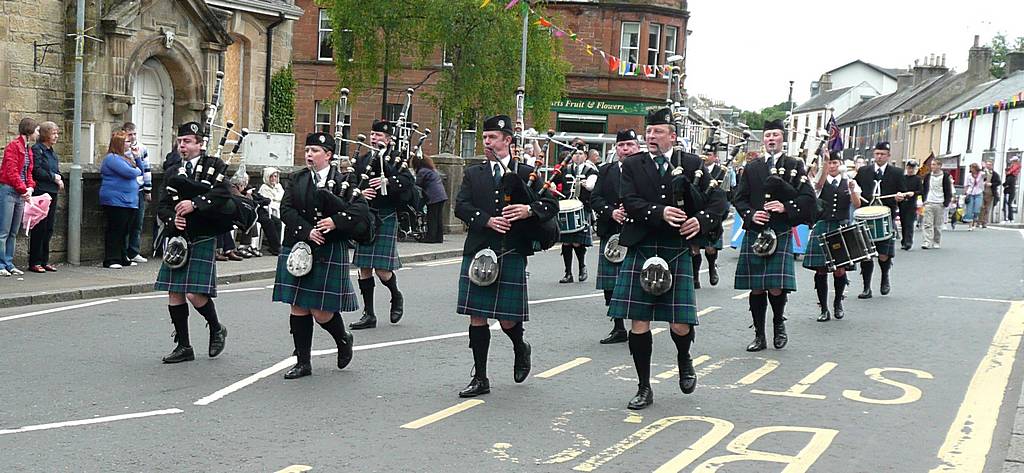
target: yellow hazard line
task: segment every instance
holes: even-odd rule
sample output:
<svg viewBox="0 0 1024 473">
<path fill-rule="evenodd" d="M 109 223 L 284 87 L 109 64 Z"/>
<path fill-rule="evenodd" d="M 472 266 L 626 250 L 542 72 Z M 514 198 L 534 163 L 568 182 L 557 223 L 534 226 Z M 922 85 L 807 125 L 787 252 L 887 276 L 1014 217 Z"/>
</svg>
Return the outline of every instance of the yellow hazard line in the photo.
<svg viewBox="0 0 1024 473">
<path fill-rule="evenodd" d="M 402 425 L 401 428 L 415 430 L 462 412 L 478 405 L 484 404 L 484 400 L 478 400 L 474 399 L 465 401 L 435 413 Z"/>
<path fill-rule="evenodd" d="M 583 357 L 579 357 L 575 359 L 552 368 L 536 375 L 537 378 L 549 378 L 573 368 L 591 361 L 591 358 Z"/>
</svg>

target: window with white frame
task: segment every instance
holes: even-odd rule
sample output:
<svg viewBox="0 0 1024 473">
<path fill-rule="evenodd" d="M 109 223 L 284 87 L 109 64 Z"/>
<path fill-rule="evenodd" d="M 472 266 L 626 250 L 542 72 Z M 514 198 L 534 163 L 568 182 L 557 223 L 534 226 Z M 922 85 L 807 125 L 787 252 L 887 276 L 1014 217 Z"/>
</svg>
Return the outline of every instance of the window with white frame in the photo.
<svg viewBox="0 0 1024 473">
<path fill-rule="evenodd" d="M 326 9 L 319 9 L 318 37 L 318 60 L 333 61 L 333 47 L 331 35 L 333 29 Z"/>
<path fill-rule="evenodd" d="M 638 63 L 639 48 L 640 26 L 640 22 L 622 22 L 622 28 L 619 57 L 623 62 Z"/>
<path fill-rule="evenodd" d="M 648 34 L 649 38 L 648 45 L 647 64 L 652 65 L 658 65 L 659 63 L 661 38 L 661 25 L 652 23 L 649 26 Z"/>
<path fill-rule="evenodd" d="M 667 63 L 668 58 L 676 54 L 678 38 L 678 27 L 672 26 L 665 26 L 664 43 L 664 51 L 665 63 Z"/>
<path fill-rule="evenodd" d="M 315 112 L 314 129 L 319 132 L 331 134 L 332 119 L 333 111 L 327 102 L 323 101 L 315 101 Z"/>
</svg>

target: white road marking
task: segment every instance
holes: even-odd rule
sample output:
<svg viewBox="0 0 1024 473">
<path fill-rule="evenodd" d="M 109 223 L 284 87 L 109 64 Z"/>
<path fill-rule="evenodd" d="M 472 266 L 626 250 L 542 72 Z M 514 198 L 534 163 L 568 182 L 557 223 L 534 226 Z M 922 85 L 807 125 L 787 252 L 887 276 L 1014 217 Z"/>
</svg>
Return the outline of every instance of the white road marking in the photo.
<svg viewBox="0 0 1024 473">
<path fill-rule="evenodd" d="M 945 296 L 937 296 L 941 299 L 962 300 L 973 301 L 988 302 L 1005 303 L 1009 303 L 1020 302 L 1018 301 L 1005 300 L 997 299 L 977 298 L 967 297 Z"/>
<path fill-rule="evenodd" d="M 0 322 L 41 315 L 82 308 L 105 304 L 117 301 L 119 299 L 103 299 L 100 300 L 60 307 L 31 312 L 4 317 L 0 317 Z"/>
<path fill-rule="evenodd" d="M 560 297 L 554 298 L 529 301 L 529 304 L 540 304 L 552 302 L 556 302 L 569 300 L 586 299 L 584 298 L 602 297 L 604 292 L 596 292 L 594 293 L 580 295 Z"/>
<path fill-rule="evenodd" d="M 21 433 L 33 431 L 54 429 L 59 428 L 94 424 L 124 420 L 164 415 L 173 414 L 179 414 L 185 412 L 180 409 L 174 408 L 168 409 L 101 417 L 95 418 L 27 426 L 16 429 L 10 429 L 0 430 L 0 435 Z"/>
<path fill-rule="evenodd" d="M 737 300 L 744 299 L 749 297 L 750 293 L 749 291 L 742 293 L 732 297 L 733 300 Z"/>
</svg>

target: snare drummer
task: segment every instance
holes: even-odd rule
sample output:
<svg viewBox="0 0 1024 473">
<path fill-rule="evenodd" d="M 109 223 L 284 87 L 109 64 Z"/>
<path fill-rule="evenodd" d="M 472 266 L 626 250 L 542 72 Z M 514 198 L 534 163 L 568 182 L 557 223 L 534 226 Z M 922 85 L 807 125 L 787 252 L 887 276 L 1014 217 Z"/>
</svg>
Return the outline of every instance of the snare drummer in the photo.
<svg viewBox="0 0 1024 473">
<path fill-rule="evenodd" d="M 588 278 L 585 260 L 587 248 L 592 246 L 591 219 L 591 195 L 598 178 L 598 168 L 587 159 L 587 153 L 583 150 L 575 150 L 571 157 L 572 162 L 561 177 L 562 185 L 562 193 L 566 199 L 576 199 L 583 203 L 584 216 L 583 229 L 569 233 L 560 233 L 559 240 L 562 244 L 561 252 L 564 264 L 565 273 L 559 283 L 569 283 L 573 282 L 571 267 L 574 252 L 578 261 L 579 273 L 579 282 L 585 282 Z"/>
<path fill-rule="evenodd" d="M 615 162 L 602 167 L 591 195 L 591 203 L 597 218 L 597 233 L 601 240 L 596 288 L 603 291 L 606 306 L 610 305 L 612 294 L 621 264 L 611 262 L 604 255 L 608 240 L 612 236 L 620 233 L 626 216 L 620 193 L 622 161 L 628 156 L 638 153 L 640 149 L 637 136 L 634 129 L 618 130 L 615 147 Z M 627 334 L 622 318 L 613 318 L 613 330 L 599 343 L 604 344 L 622 343 L 627 341 Z"/>
<path fill-rule="evenodd" d="M 855 179 L 862 190 L 862 202 L 871 203 L 877 197 L 886 196 L 880 199 L 881 204 L 889 208 L 893 223 L 898 210 L 898 203 L 904 201 L 905 182 L 903 178 L 904 173 L 894 166 L 889 166 L 890 154 L 890 142 L 883 141 L 876 144 L 874 148 L 874 163 L 862 166 L 857 172 Z M 890 291 L 890 272 L 895 254 L 896 240 L 896 234 L 894 225 L 893 238 L 875 242 L 881 273 L 880 294 L 887 295 Z M 858 299 L 868 299 L 872 297 L 871 280 L 875 262 L 868 260 L 860 263 L 863 282 L 863 292 L 858 295 Z"/>
<path fill-rule="evenodd" d="M 709 186 L 711 177 L 701 171 L 703 164 L 698 155 L 672 150 L 677 137 L 669 107 L 648 113 L 645 138 L 650 150 L 627 157 L 621 164 L 621 194 L 627 214 L 619 240 L 628 250 L 618 275 L 608 313 L 613 318 L 632 319 L 628 343 L 638 377 L 638 392 L 626 406 L 630 409 L 643 409 L 653 403 L 653 393 L 649 382 L 652 342 L 651 321 L 668 322 L 677 352 L 680 390 L 686 394 L 693 393 L 697 381 L 690 350 L 694 337 L 694 328 L 698 323 L 691 261 L 689 257 L 691 240 L 707 235 L 719 222 L 728 205 L 724 192 L 720 188 Z M 699 189 L 711 189 L 706 197 L 693 195 L 690 187 L 682 186 L 681 196 L 674 186 L 687 180 L 695 181 Z M 697 200 L 703 200 L 705 205 L 699 205 Z"/>
<path fill-rule="evenodd" d="M 842 159 L 836 156 L 830 156 L 828 150 L 823 150 L 826 161 L 825 178 L 817 180 L 815 190 L 823 208 L 819 214 L 808 238 L 808 249 L 803 261 L 803 267 L 815 271 L 814 280 L 818 301 L 821 311 L 817 321 L 826 322 L 834 315 L 836 319 L 842 319 L 845 315 L 843 306 L 844 290 L 849 282 L 845 272 L 853 267 L 838 267 L 833 272 L 833 282 L 835 293 L 833 304 L 833 313 L 829 311 L 827 303 L 828 288 L 827 279 L 828 270 L 825 251 L 818 239 L 822 236 L 849 224 L 849 207 L 860 208 L 860 189 L 856 181 L 846 178 L 841 171 Z"/>
<path fill-rule="evenodd" d="M 338 348 L 337 365 L 339 369 L 345 368 L 352 359 L 353 336 L 346 328 L 340 312 L 358 311 L 358 300 L 350 277 L 349 246 L 348 241 L 357 225 L 367 226 L 374 224 L 367 201 L 357 193 L 351 194 L 344 192 L 341 185 L 346 179 L 330 162 L 336 146 L 333 136 L 323 133 L 314 133 L 307 136 L 304 149 L 307 167 L 292 174 L 281 204 L 281 215 L 286 231 L 278 260 L 272 301 L 290 304 L 289 323 L 298 362 L 284 375 L 284 379 L 293 379 L 310 375 L 312 371 L 310 363 L 314 320 L 331 335 Z M 289 271 L 289 256 L 301 242 L 312 248 L 311 268 L 307 274 L 296 276 Z M 340 196 L 347 205 L 341 210 L 328 214 L 323 201 L 325 192 Z"/>
</svg>

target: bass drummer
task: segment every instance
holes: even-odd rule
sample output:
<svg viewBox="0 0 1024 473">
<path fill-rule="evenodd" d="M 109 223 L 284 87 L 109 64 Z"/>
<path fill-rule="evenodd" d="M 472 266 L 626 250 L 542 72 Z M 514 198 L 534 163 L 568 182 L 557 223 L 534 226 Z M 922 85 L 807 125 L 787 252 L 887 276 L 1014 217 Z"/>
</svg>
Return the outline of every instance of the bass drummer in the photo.
<svg viewBox="0 0 1024 473">
<path fill-rule="evenodd" d="M 573 282 L 571 267 L 574 252 L 578 261 L 579 273 L 579 282 L 585 282 L 588 278 L 585 260 L 587 248 L 592 246 L 591 219 L 591 195 L 598 178 L 598 168 L 588 160 L 585 146 L 572 152 L 571 163 L 566 170 L 560 177 L 561 185 L 561 192 L 564 197 L 560 205 L 581 203 L 583 212 L 582 227 L 569 232 L 560 233 L 559 240 L 562 244 L 561 252 L 565 269 L 565 273 L 559 283 L 569 283 Z M 570 214 L 568 221 L 576 221 Z M 579 208 L 568 210 L 578 212 Z"/>
<path fill-rule="evenodd" d="M 862 190 L 864 201 L 871 203 L 877 198 L 883 206 L 888 207 L 890 212 L 890 223 L 893 223 L 898 210 L 898 203 L 904 200 L 905 183 L 903 177 L 904 173 L 896 167 L 889 165 L 890 155 L 890 142 L 883 141 L 876 144 L 874 148 L 874 164 L 862 166 L 857 172 L 855 180 Z M 893 229 L 891 238 L 875 241 L 881 273 L 880 294 L 887 295 L 890 291 L 890 272 L 895 254 L 896 238 L 895 225 L 889 225 Z M 863 292 L 857 296 L 860 300 L 872 298 L 871 281 L 874 265 L 874 261 L 866 260 L 860 264 L 863 282 Z"/>
<path fill-rule="evenodd" d="M 618 131 L 615 146 L 616 161 L 600 168 L 597 181 L 591 194 L 591 204 L 597 219 L 597 233 L 600 238 L 600 250 L 596 288 L 603 291 L 606 306 L 610 305 L 612 295 L 621 264 L 621 259 L 614 263 L 605 253 L 610 238 L 620 233 L 626 217 L 625 209 L 622 203 L 620 191 L 622 162 L 628 156 L 638 153 L 640 149 L 637 136 L 633 128 Z M 622 343 L 627 341 L 627 335 L 622 318 L 613 318 L 613 330 L 599 343 L 606 344 Z"/>
<path fill-rule="evenodd" d="M 837 319 L 841 319 L 845 316 L 843 307 L 844 291 L 848 283 L 846 272 L 853 267 L 837 267 L 831 272 L 827 263 L 823 244 L 817 244 L 817 240 L 827 234 L 847 225 L 849 221 L 849 209 L 851 205 L 855 208 L 859 208 L 861 204 L 859 186 L 855 180 L 847 179 L 841 171 L 842 158 L 830 156 L 828 150 L 823 150 L 826 163 L 825 173 L 816 181 L 815 188 L 821 209 L 808 239 L 809 243 L 802 267 L 815 271 L 814 280 L 818 301 L 821 311 L 817 321 L 826 323 L 833 315 Z M 833 273 L 833 281 L 835 292 L 832 314 L 828 309 L 827 300 L 828 291 L 827 277 L 829 272 Z"/>
</svg>

